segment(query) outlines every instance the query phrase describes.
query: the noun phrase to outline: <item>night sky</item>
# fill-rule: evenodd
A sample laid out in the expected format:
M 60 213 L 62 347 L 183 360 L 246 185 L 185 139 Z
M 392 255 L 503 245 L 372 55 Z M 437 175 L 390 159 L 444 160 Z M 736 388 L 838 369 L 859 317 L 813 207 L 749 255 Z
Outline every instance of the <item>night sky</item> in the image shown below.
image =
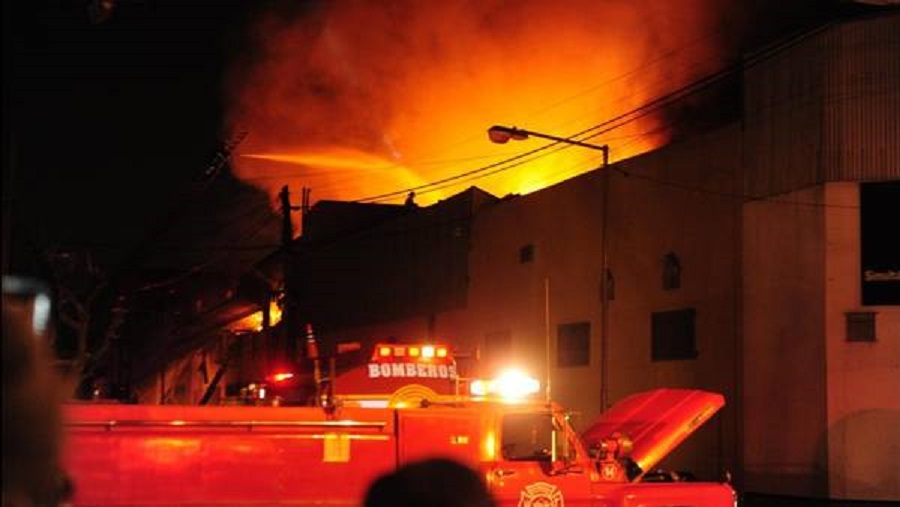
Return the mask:
M 185 268 L 224 244 L 262 254 L 277 242 L 277 214 L 267 206 L 269 197 L 234 180 L 227 172 L 199 194 L 191 184 L 207 167 L 229 132 L 223 131 L 226 90 L 239 61 L 254 58 L 247 34 L 251 22 L 268 9 L 281 9 L 290 17 L 321 7 L 319 2 L 268 2 L 160 0 L 118 0 L 107 19 L 92 18 L 89 12 L 98 2 L 96 1 L 3 2 L 3 94 L 4 241 L 13 253 L 10 271 L 35 272 L 35 258 L 49 249 L 70 248 L 90 250 L 105 266 L 120 263 L 128 251 L 153 238 L 155 263 Z M 756 24 L 748 33 L 748 44 L 754 44 L 790 28 L 819 21 L 847 2 L 777 2 L 758 0 L 735 3 L 747 7 L 737 14 Z M 164 221 L 164 236 L 147 235 Z M 257 234 L 261 224 L 272 229 Z
M 72 248 L 93 250 L 101 262 L 115 264 L 164 220 L 171 231 L 157 242 L 168 252 L 192 247 L 199 238 L 214 246 L 219 239 L 215 227 L 236 225 L 221 223 L 221 207 L 240 207 L 258 223 L 266 208 L 267 196 L 229 180 L 227 172 L 202 192 L 192 192 L 191 183 L 210 165 L 220 144 L 230 134 L 223 131 L 223 89 L 230 61 L 241 46 L 246 21 L 254 16 L 248 2 L 194 2 L 125 0 L 118 2 L 108 19 L 94 23 L 88 12 L 91 2 L 4 2 L 4 214 L 12 214 L 13 270 L 32 270 L 28 257 L 48 248 Z M 272 244 L 271 236 L 257 244 Z

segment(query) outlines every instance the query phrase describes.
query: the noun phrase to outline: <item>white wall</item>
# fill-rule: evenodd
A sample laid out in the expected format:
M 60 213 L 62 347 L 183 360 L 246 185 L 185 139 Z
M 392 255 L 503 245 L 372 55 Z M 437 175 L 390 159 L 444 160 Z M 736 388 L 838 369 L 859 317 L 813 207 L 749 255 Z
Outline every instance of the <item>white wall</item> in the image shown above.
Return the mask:
M 875 500 L 900 500 L 900 378 L 900 306 L 861 306 L 859 187 L 855 182 L 827 184 L 825 191 L 825 217 L 827 241 L 825 317 L 826 321 L 828 409 L 827 413 L 829 487 L 830 497 Z M 845 312 L 876 311 L 876 342 L 846 342 Z

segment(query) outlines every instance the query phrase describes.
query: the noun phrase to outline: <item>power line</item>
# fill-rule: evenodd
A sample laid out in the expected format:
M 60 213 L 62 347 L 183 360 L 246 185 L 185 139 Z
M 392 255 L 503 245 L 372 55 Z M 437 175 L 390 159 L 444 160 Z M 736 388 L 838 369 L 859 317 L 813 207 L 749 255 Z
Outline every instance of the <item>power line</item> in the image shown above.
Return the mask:
M 650 114 L 667 105 L 695 94 L 740 71 L 748 69 L 777 55 L 804 40 L 827 29 L 833 23 L 826 23 L 814 29 L 791 35 L 780 42 L 774 44 L 745 59 L 652 100 L 643 105 L 618 115 L 610 119 L 568 136 L 568 140 L 586 141 L 625 125 Z M 557 141 L 494 163 L 428 183 L 396 191 L 360 199 L 356 202 L 382 201 L 386 199 L 405 195 L 412 191 L 420 193 L 429 187 L 446 188 L 446 183 L 476 175 L 487 176 L 522 165 L 525 162 L 516 162 L 528 156 L 542 152 L 562 142 Z M 549 154 L 545 153 L 530 160 L 535 160 Z M 470 178 L 466 181 L 471 181 L 479 178 Z
M 725 27 L 716 27 L 708 34 L 694 39 L 683 45 L 671 49 L 652 59 L 621 74 L 596 84 L 535 110 L 519 118 L 523 121 L 539 116 L 564 104 L 598 91 L 612 84 L 647 70 L 665 61 L 673 58 L 680 53 L 720 35 L 725 31 Z M 395 163 L 369 169 L 373 171 L 387 170 L 399 167 L 445 165 L 499 157 L 496 153 L 490 154 L 453 158 L 440 158 L 411 160 L 403 164 Z M 240 178 L 246 181 L 278 180 L 288 177 L 299 177 L 314 176 L 326 174 L 332 175 L 336 170 L 307 172 L 246 178 Z M 446 152 L 449 148 L 464 144 L 482 136 L 479 134 L 474 134 L 447 145 L 439 153 Z
M 520 154 L 506 159 L 502 161 L 486 165 L 476 169 L 425 184 L 401 190 L 383 194 L 356 200 L 359 202 L 367 202 L 380 200 L 389 197 L 393 197 L 407 194 L 411 191 L 416 191 L 469 176 L 480 173 L 505 164 L 519 160 L 530 155 L 544 151 L 555 145 L 560 144 L 560 142 L 555 142 Z
M 422 191 L 420 194 L 424 194 L 463 184 L 493 175 L 528 163 L 544 156 L 539 154 L 538 156 L 512 164 L 508 166 L 502 167 L 481 175 L 476 175 L 470 178 L 449 183 Z M 624 139 L 638 137 L 651 134 L 665 129 L 668 127 L 663 127 L 653 130 L 627 136 L 620 136 L 616 138 L 611 138 L 608 140 L 617 139 Z M 547 155 L 572 148 L 572 145 L 562 144 L 547 152 Z M 580 164 L 579 167 L 593 165 L 591 164 Z M 547 145 L 548 148 L 553 145 Z
M 227 250 L 218 250 L 216 255 L 204 261 L 180 270 L 180 273 L 162 280 L 145 284 L 135 291 L 140 292 L 145 292 L 171 286 L 189 278 L 196 274 L 206 270 L 217 264 L 224 264 L 233 255 L 237 252 L 244 252 L 257 250 L 244 249 L 244 250 L 233 247 Z M 271 212 L 267 204 L 247 210 L 239 216 L 237 221 L 241 221 L 253 215 L 260 215 L 261 220 L 257 220 L 253 223 L 252 232 L 241 240 L 245 241 L 250 240 L 257 236 L 265 227 L 269 223 L 277 218 Z
M 662 186 L 677 188 L 685 191 L 744 201 L 745 202 L 763 201 L 778 204 L 797 205 L 823 208 L 846 209 L 853 210 L 861 208 L 857 205 L 844 205 L 798 201 L 783 200 L 764 196 L 755 196 L 739 193 L 719 191 L 672 181 L 641 174 L 630 172 L 616 166 L 611 166 L 608 168 L 622 175 L 627 178 L 633 178 L 642 180 Z
M 519 121 L 526 121 L 543 114 L 564 104 L 598 91 L 607 86 L 647 70 L 658 64 L 673 58 L 678 54 L 690 48 L 705 42 L 714 37 L 720 36 L 726 29 L 725 25 L 713 29 L 709 34 L 697 38 L 681 46 L 673 48 L 650 60 L 623 73 L 582 90 L 520 117 Z M 442 153 L 448 148 L 464 144 L 481 136 L 481 134 L 474 134 L 446 146 Z M 443 162 L 439 159 L 435 161 L 411 161 L 410 165 L 417 166 Z M 394 164 L 385 168 L 397 167 Z

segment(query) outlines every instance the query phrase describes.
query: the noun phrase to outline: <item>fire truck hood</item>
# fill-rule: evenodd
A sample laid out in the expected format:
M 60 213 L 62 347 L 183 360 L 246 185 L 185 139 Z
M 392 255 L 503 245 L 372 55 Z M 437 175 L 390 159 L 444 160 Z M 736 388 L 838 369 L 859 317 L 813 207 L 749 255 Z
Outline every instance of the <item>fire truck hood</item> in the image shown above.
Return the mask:
M 676 447 L 724 405 L 724 397 L 716 393 L 686 389 L 669 389 L 665 388 L 632 395 L 617 403 L 613 407 L 598 418 L 582 435 L 584 443 L 591 446 L 599 445 L 601 441 L 617 432 L 624 433 L 632 439 L 633 447 L 630 456 L 643 472 L 649 471 Z

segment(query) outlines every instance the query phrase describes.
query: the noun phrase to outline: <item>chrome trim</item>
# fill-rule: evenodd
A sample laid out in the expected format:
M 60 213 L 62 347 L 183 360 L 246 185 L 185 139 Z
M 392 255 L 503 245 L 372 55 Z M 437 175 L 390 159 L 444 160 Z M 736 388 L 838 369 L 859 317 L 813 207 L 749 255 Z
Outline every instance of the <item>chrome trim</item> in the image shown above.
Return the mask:
M 158 421 L 154 420 L 109 420 L 105 421 L 69 421 L 64 424 L 69 427 L 104 427 L 109 430 L 119 427 L 166 427 L 170 428 L 193 427 L 213 427 L 236 428 L 245 427 L 249 429 L 256 427 L 290 427 L 313 428 L 360 428 L 383 429 L 387 426 L 387 422 L 381 421 L 296 421 L 242 420 L 233 421 L 225 420 L 196 421 L 176 420 Z

